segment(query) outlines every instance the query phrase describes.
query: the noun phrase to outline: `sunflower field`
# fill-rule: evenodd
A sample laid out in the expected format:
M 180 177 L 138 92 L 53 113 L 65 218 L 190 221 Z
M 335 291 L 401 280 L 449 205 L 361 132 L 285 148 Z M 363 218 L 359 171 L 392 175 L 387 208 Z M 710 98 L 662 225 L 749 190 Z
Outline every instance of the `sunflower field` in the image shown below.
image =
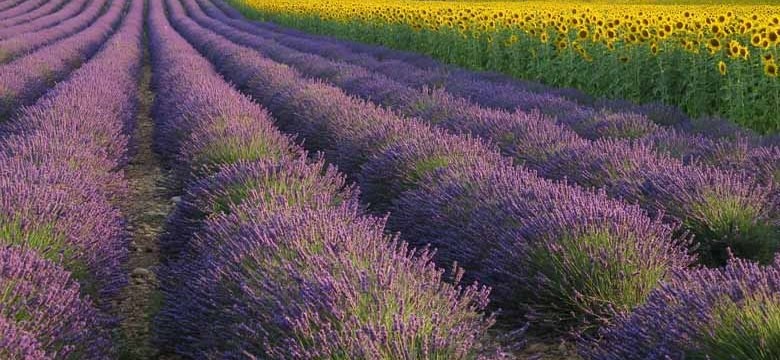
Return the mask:
M 658 102 L 677 106 L 692 116 L 721 116 L 762 133 L 780 132 L 780 88 L 778 50 L 780 42 L 780 7 L 740 1 L 715 5 L 679 2 L 675 6 L 664 2 L 576 2 L 554 1 L 502 2 L 379 0 L 232 0 L 247 15 L 312 32 L 427 54 L 445 62 L 478 70 L 501 72 L 518 78 L 539 81 L 552 86 L 576 88 L 597 98 L 622 99 L 643 103 Z

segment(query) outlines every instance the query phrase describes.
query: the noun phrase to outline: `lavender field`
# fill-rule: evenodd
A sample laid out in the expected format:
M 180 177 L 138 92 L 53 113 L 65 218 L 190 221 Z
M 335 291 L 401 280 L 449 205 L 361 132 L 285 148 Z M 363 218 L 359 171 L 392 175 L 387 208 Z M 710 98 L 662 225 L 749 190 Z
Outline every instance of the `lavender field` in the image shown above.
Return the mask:
M 674 106 L 594 98 L 576 90 L 444 65 L 422 55 L 316 35 L 247 19 L 224 0 L 0 0 L 0 253 L 0 359 L 581 359 L 780 360 L 780 189 L 780 141 L 714 117 L 691 118 Z

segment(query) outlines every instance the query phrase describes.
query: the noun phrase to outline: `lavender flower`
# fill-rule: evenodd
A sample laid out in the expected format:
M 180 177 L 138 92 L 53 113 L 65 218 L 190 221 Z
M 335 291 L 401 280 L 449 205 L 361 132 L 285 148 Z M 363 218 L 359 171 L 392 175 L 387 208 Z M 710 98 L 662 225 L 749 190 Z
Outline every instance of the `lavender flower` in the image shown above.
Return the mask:
M 247 355 L 276 359 L 348 357 L 359 358 L 403 357 L 465 359 L 477 357 L 479 350 L 478 343 L 492 320 L 479 314 L 487 302 L 487 290 L 473 285 L 460 290 L 441 281 L 441 272 L 432 266 L 430 253 L 413 251 L 383 235 L 382 221 L 359 216 L 353 204 L 327 209 L 307 209 L 294 205 L 286 209 L 274 205 L 269 212 L 261 201 L 236 210 L 239 215 L 220 216 L 209 222 L 208 229 L 199 239 L 202 257 L 185 266 L 186 278 L 200 280 L 182 287 L 178 299 L 192 299 L 178 306 L 179 331 L 191 334 L 193 342 L 181 348 L 193 347 L 192 356 L 235 358 Z
M 47 360 L 52 358 L 47 356 L 34 336 L 7 319 L 0 314 L 0 356 L 6 359 L 15 360 Z
M 63 7 L 64 0 L 50 0 L 52 1 L 47 1 L 42 5 L 33 10 L 20 15 L 0 20 L 0 26 L 5 28 L 23 23 L 30 23 L 44 17 L 56 12 Z
M 42 5 L 47 0 L 33 0 L 24 2 L 19 5 L 7 10 L 0 12 L 0 19 L 7 19 L 15 17 L 34 10 Z
M 309 165 L 299 150 L 297 159 L 286 161 L 270 156 L 223 163 L 215 175 L 195 181 L 179 209 L 175 226 L 183 225 L 182 233 L 195 233 L 182 248 L 180 258 L 168 263 L 161 277 L 167 285 L 164 289 L 167 301 L 156 322 L 161 342 L 179 354 L 192 357 L 239 358 L 248 356 L 280 359 L 345 357 L 354 358 L 400 357 L 470 359 L 483 355 L 482 342 L 493 318 L 481 314 L 487 303 L 488 289 L 474 285 L 463 288 L 444 283 L 428 252 L 412 250 L 384 233 L 383 220 L 363 215 L 352 188 L 344 188 L 345 179 L 319 160 Z M 169 98 L 189 100 L 179 116 L 159 118 L 176 144 L 167 148 L 171 158 L 197 157 L 200 151 L 185 151 L 195 131 L 175 132 L 180 121 L 183 129 L 195 129 L 236 108 L 265 116 L 264 112 L 226 84 L 168 24 L 161 1 L 150 3 L 150 32 L 155 68 L 162 78 L 173 73 L 199 79 L 191 82 L 157 82 L 159 92 Z M 360 135 L 350 146 L 368 155 L 392 143 L 372 144 L 373 131 L 395 123 L 382 124 L 380 119 L 393 119 L 388 113 L 377 110 L 379 125 L 348 129 L 338 136 Z M 288 143 L 269 142 L 269 155 L 291 147 Z M 320 117 L 344 112 L 332 106 L 310 114 Z M 158 101 L 158 111 L 164 115 L 176 106 L 174 102 Z M 199 142 L 207 150 L 209 142 L 220 143 L 218 136 L 203 136 Z M 311 99 L 319 99 L 317 90 L 330 91 L 325 86 L 313 90 Z M 254 146 L 250 141 L 237 144 L 241 150 Z M 249 128 L 245 131 L 264 132 L 266 128 Z M 242 124 L 242 118 L 223 117 Z M 414 124 L 411 129 L 428 129 Z M 207 217 L 200 226 L 197 219 Z M 210 158 L 207 163 L 220 164 Z
M 626 266 L 648 271 L 648 276 L 637 282 L 609 271 L 588 273 L 592 277 L 602 279 L 617 297 L 601 298 L 597 301 L 580 302 L 566 308 L 568 299 L 577 299 L 580 289 L 595 298 L 603 288 L 564 288 L 568 297 L 558 297 L 559 310 L 546 313 L 553 322 L 570 321 L 571 317 L 560 315 L 575 312 L 574 326 L 579 326 L 576 321 L 610 316 L 609 303 L 621 308 L 630 308 L 653 288 L 670 270 L 686 266 L 691 262 L 684 247 L 685 243 L 674 238 L 669 227 L 649 218 L 640 210 L 567 185 L 552 185 L 527 171 L 516 169 L 504 161 L 497 165 L 482 156 L 466 156 L 462 164 L 449 164 L 440 171 L 424 172 L 422 181 L 404 184 L 409 175 L 402 176 L 397 184 L 393 174 L 384 178 L 402 193 L 389 219 L 392 230 L 401 230 L 405 239 L 420 245 L 431 244 L 440 249 L 437 256 L 444 264 L 456 260 L 466 268 L 466 274 L 494 287 L 509 284 L 517 288 L 540 289 L 543 285 L 537 276 L 527 274 L 529 261 L 525 251 L 530 243 L 517 234 L 539 216 L 550 215 L 558 202 L 584 212 L 588 205 L 598 209 L 592 219 L 583 220 L 582 228 L 604 229 L 604 233 L 613 234 L 619 250 L 607 260 L 615 263 L 607 269 L 621 269 L 623 261 L 630 261 Z M 188 18 L 179 1 L 168 1 L 173 27 L 214 63 L 217 69 L 269 109 L 285 131 L 302 135 L 308 148 L 324 151 L 327 160 L 336 164 L 349 175 L 357 177 L 362 168 L 380 170 L 373 162 L 396 158 L 381 154 L 405 139 L 437 139 L 430 127 L 402 118 L 373 104 L 351 98 L 342 91 L 321 82 L 303 78 L 297 71 L 264 58 L 260 53 L 231 43 Z M 550 303 L 540 304 L 507 289 L 500 289 L 495 297 L 500 306 L 513 310 L 513 314 L 528 313 L 529 308 L 540 309 Z M 624 237 L 612 228 L 643 229 L 632 237 Z M 427 187 L 433 183 L 440 186 L 435 176 L 453 176 L 442 189 Z M 458 191 L 464 182 L 463 197 L 455 201 L 447 190 Z M 507 185 L 495 194 L 490 192 L 500 180 Z M 591 249 L 598 249 L 601 237 L 593 236 Z M 523 316 L 513 316 L 508 319 L 515 324 L 524 322 Z M 586 255 L 597 259 L 601 253 L 593 250 Z M 556 201 L 530 201 L 536 197 L 543 199 L 554 197 Z M 486 146 L 483 150 L 465 153 L 491 153 Z M 530 122 L 539 120 L 538 116 L 522 119 Z M 634 247 L 645 240 L 648 247 Z M 479 180 L 461 182 L 472 177 Z M 628 298 L 627 293 L 640 295 Z M 573 257 L 585 252 L 573 252 Z M 516 279 L 510 283 L 503 278 Z M 529 194 L 529 188 L 538 189 Z
M 325 151 L 329 159 L 350 173 L 375 153 L 367 144 L 357 143 L 369 139 L 382 145 L 400 139 L 370 128 L 392 123 L 384 119 L 358 127 L 341 125 L 348 118 L 387 118 L 373 109 L 352 107 L 345 101 L 326 103 L 311 98 L 316 92 L 321 98 L 334 99 L 344 97 L 318 84 L 292 86 L 290 78 L 305 75 L 335 84 L 347 93 L 455 132 L 479 136 L 498 144 L 505 154 L 513 156 L 517 162 L 539 171 L 542 176 L 557 180 L 571 179 L 580 186 L 604 188 L 611 197 L 639 204 L 653 214 L 666 213 L 668 221 L 682 224 L 685 230 L 694 233 L 702 246 L 704 260 L 716 264 L 723 263 L 722 249 L 732 246 L 739 256 L 767 260 L 766 253 L 774 248 L 776 206 L 766 186 L 749 177 L 699 164 L 705 160 L 729 170 L 734 161 L 724 154 L 746 149 L 742 141 L 712 140 L 713 146 L 700 145 L 690 137 L 691 148 L 676 149 L 687 136 L 670 144 L 645 138 L 658 136 L 663 129 L 627 104 L 610 105 L 621 112 L 589 109 L 554 97 L 508 91 L 508 85 L 476 86 L 476 80 L 458 80 L 442 91 L 419 91 L 389 74 L 409 74 L 401 63 L 381 70 L 376 60 L 341 51 L 343 62 L 333 61 L 314 54 L 333 54 L 338 46 L 280 36 L 257 36 L 233 27 L 265 35 L 269 32 L 223 17 L 218 21 L 205 15 L 194 0 L 183 0 L 183 6 L 193 17 L 188 18 L 178 2 L 171 6 L 175 26 L 192 39 L 207 39 L 203 51 L 236 82 L 246 85 L 250 94 L 264 101 L 282 122 L 283 129 L 303 135 L 314 149 Z M 490 101 L 507 101 L 491 105 L 503 109 L 538 109 L 542 115 L 482 109 L 448 91 L 481 104 Z M 752 208 L 721 216 L 724 204 L 748 204 Z M 682 186 L 681 179 L 692 179 L 705 172 L 712 173 L 698 183 L 702 187 Z M 318 122 L 287 121 L 287 114 L 326 118 Z M 680 184 L 671 196 L 655 188 L 660 182 Z M 243 47 L 222 45 L 225 39 L 213 32 L 258 51 L 254 56 Z M 313 54 L 292 50 L 280 41 L 296 43 Z M 666 113 L 670 111 L 660 106 L 647 106 L 647 112 Z M 435 83 L 437 76 L 418 76 L 419 68 L 413 77 Z M 297 72 L 269 62 L 267 58 L 293 66 Z M 748 197 L 740 199 L 722 189 L 731 189 Z M 388 203 L 388 199 L 369 199 L 373 203 Z M 670 156 L 678 156 L 688 164 L 683 164 Z M 369 197 L 383 192 L 365 191 Z M 678 178 L 661 180 L 671 173 Z M 256 74 L 254 80 L 247 81 L 251 72 Z M 585 141 L 576 135 L 599 141 Z M 753 245 L 759 245 L 755 251 L 747 250 Z M 555 119 L 569 127 L 552 123 Z M 355 159 L 342 159 L 347 154 Z M 642 139 L 633 141 L 615 139 Z M 384 197 L 396 196 L 391 192 Z M 349 150 L 344 147 L 358 145 Z
M 103 1 L 93 1 L 79 14 L 65 19 L 54 26 L 36 31 L 19 32 L 0 41 L 0 62 L 4 63 L 55 41 L 74 34 L 89 26 L 100 14 L 107 2 Z
M 100 49 L 102 45 L 113 31 L 121 19 L 126 3 L 122 1 L 114 1 L 100 18 L 84 31 L 61 41 L 42 47 L 31 53 L 10 63 L 0 65 L 0 98 L 2 102 L 0 106 L 0 121 L 12 118 L 19 107 L 30 104 L 52 86 L 53 82 L 60 80 Z
M 0 251 L 0 286 L 5 295 L 0 303 L 0 332 L 11 332 L 9 337 L 4 336 L 0 342 L 0 354 L 9 353 L 13 358 L 20 359 L 21 352 L 44 358 L 103 358 L 110 355 L 110 347 L 101 322 L 101 317 L 90 304 L 88 300 L 81 300 L 78 284 L 69 278 L 69 273 L 50 262 L 42 259 L 34 252 L 13 247 L 2 247 Z M 20 348 L 11 348 L 16 344 Z
M 584 339 L 580 347 L 581 353 L 588 359 L 741 359 L 750 360 L 774 359 L 780 356 L 780 329 L 777 321 L 780 316 L 778 301 L 780 289 L 780 259 L 765 267 L 745 260 L 732 259 L 726 267 L 719 269 L 698 269 L 679 273 L 674 279 L 651 294 L 646 303 L 631 313 L 624 314 L 613 324 L 602 331 L 599 338 Z

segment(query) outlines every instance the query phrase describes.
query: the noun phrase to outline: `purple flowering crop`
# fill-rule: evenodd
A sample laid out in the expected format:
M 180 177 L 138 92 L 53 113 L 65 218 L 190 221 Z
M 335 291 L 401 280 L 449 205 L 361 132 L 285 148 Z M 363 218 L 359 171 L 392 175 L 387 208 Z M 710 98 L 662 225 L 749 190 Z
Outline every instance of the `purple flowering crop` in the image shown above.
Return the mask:
M 167 300 L 156 321 L 160 344 L 182 355 L 198 358 L 240 358 L 248 356 L 279 359 L 302 359 L 344 356 L 351 358 L 429 358 L 474 359 L 483 357 L 481 344 L 493 318 L 483 315 L 489 290 L 476 285 L 461 287 L 442 282 L 442 272 L 433 265 L 430 252 L 413 250 L 384 233 L 384 220 L 364 215 L 356 199 L 356 190 L 346 185 L 346 179 L 320 159 L 310 163 L 303 152 L 286 137 L 269 126 L 274 123 L 267 113 L 231 88 L 191 46 L 168 26 L 161 2 L 150 7 L 150 36 L 158 97 L 156 114 L 162 130 L 159 139 L 170 139 L 163 150 L 173 162 L 192 163 L 194 159 L 213 153 L 224 137 L 218 132 L 197 130 L 204 128 L 233 128 L 238 139 L 250 139 L 262 134 L 263 141 L 235 141 L 236 157 L 205 157 L 201 164 L 211 171 L 180 175 L 191 184 L 170 221 L 163 245 L 173 255 L 160 274 Z

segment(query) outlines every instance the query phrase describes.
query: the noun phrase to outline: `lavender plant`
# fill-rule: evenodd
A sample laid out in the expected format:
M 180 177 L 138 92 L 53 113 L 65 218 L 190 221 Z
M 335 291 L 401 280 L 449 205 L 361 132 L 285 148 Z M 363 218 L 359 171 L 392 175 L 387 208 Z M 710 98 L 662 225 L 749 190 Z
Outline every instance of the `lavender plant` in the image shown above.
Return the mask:
M 167 1 L 172 25 L 216 65 L 222 73 L 268 107 L 284 130 L 303 136 L 309 149 L 324 150 L 327 159 L 351 176 L 357 176 L 361 168 L 366 168 L 385 151 L 404 139 L 434 139 L 432 128 L 399 117 L 385 109 L 347 96 L 344 92 L 317 81 L 306 79 L 289 67 L 270 61 L 252 50 L 233 44 L 187 18 L 181 4 L 176 1 Z M 394 207 L 389 221 L 413 213 L 408 224 L 399 222 L 390 228 L 402 230 L 405 238 L 417 244 L 433 243 L 441 255 L 451 251 L 451 257 L 437 255 L 445 264 L 455 259 L 467 269 L 466 274 L 495 287 L 508 283 L 497 276 L 508 276 L 528 281 L 527 289 L 545 287 L 542 278 L 525 274 L 523 250 L 530 244 L 510 229 L 522 229 L 535 217 L 549 215 L 556 201 L 543 202 L 537 207 L 522 207 L 516 212 L 500 216 L 502 209 L 529 201 L 526 189 L 539 187 L 538 198 L 557 197 L 551 189 L 551 184 L 526 171 L 522 171 L 505 162 L 496 166 L 482 156 L 464 157 L 465 166 L 442 167 L 442 171 L 452 171 L 465 177 L 478 177 L 474 184 L 463 190 L 463 208 L 458 208 L 449 192 L 441 194 L 442 204 L 452 204 L 455 208 L 442 208 L 426 213 L 415 212 L 429 207 L 434 201 L 429 198 Z M 627 292 L 618 298 L 600 298 L 580 307 L 559 306 L 558 311 L 546 313 L 551 322 L 565 322 L 576 327 L 583 325 L 577 321 L 610 316 L 607 304 L 620 302 L 629 293 L 640 294 L 634 298 L 641 300 L 657 283 L 656 273 L 662 278 L 671 270 L 689 265 L 691 261 L 680 241 L 674 240 L 670 228 L 649 218 L 640 210 L 567 185 L 558 185 L 562 194 L 582 194 L 570 197 L 579 201 L 559 201 L 592 216 L 583 221 L 582 228 L 610 228 L 643 229 L 633 237 L 622 237 L 623 233 L 613 232 L 615 241 L 623 244 L 619 249 L 633 249 L 636 243 L 648 244 L 630 256 L 623 256 L 623 250 L 603 261 L 618 269 L 624 266 L 621 261 L 635 261 L 625 266 L 649 271 L 646 280 L 635 282 L 631 278 L 595 268 L 589 275 L 604 280 L 601 287 L 584 288 L 564 287 L 569 297 L 557 297 L 559 303 L 578 297 L 579 291 L 585 291 L 596 298 L 604 288 L 613 289 L 608 294 Z M 499 304 L 514 311 L 508 320 L 516 324 L 524 321 L 530 307 L 543 306 L 515 292 L 498 290 L 495 298 Z M 478 189 L 496 189 L 496 179 L 480 177 L 487 172 L 491 174 L 506 173 L 507 188 L 490 197 L 471 191 L 472 186 Z M 472 222 L 486 226 L 470 238 L 463 236 Z M 598 236 L 593 238 L 590 256 L 600 257 Z M 434 180 L 426 178 L 441 171 L 424 172 L 423 180 L 416 183 L 422 188 Z M 502 253 L 518 261 L 503 260 L 498 254 L 491 258 L 483 254 Z M 484 208 L 487 214 L 483 216 L 473 216 L 473 212 Z M 618 306 L 629 308 L 637 304 L 625 302 Z M 575 322 L 567 314 L 575 309 Z M 416 221 L 430 223 L 416 227 Z M 583 207 L 597 209 L 587 213 Z M 463 183 L 459 178 L 452 186 Z M 424 197 L 426 192 L 419 191 L 419 197 Z M 417 189 L 407 189 L 406 195 Z
M 780 307 L 778 303 L 778 292 L 780 288 L 780 259 L 775 259 L 774 263 L 764 266 L 744 260 L 732 259 L 726 267 L 718 269 L 698 269 L 679 273 L 672 281 L 656 290 L 648 299 L 646 303 L 631 313 L 625 314 L 601 333 L 599 338 L 584 339 L 581 345 L 581 353 L 588 359 L 771 359 L 779 357 L 780 341 Z
M 7 39 L 14 36 L 28 32 L 33 32 L 53 26 L 80 13 L 89 4 L 88 0 L 78 0 L 76 1 L 72 1 L 62 7 L 55 12 L 46 16 L 25 23 L 7 27 L 0 30 L 0 39 Z
M 69 273 L 58 267 L 49 261 L 42 259 L 35 252 L 7 246 L 0 249 L 0 288 L 4 294 L 0 300 L 0 330 L 9 334 L 0 340 L 0 354 L 7 354 L 9 359 L 28 359 L 20 356 L 32 355 L 41 358 L 76 359 L 81 358 L 102 358 L 110 355 L 110 347 L 101 324 L 101 317 L 87 299 L 80 299 L 79 285 L 69 277 Z
M 6 63 L 13 59 L 28 53 L 36 49 L 56 41 L 74 34 L 86 28 L 100 15 L 107 3 L 104 1 L 93 1 L 81 13 L 76 16 L 71 17 L 52 27 L 38 31 L 19 33 L 12 37 L 7 38 L 0 41 L 0 63 Z
M 684 230 L 693 232 L 702 249 L 702 259 L 711 265 L 723 264 L 725 247 L 732 247 L 738 256 L 767 261 L 776 247 L 776 228 L 774 224 L 777 211 L 767 189 L 748 177 L 694 164 L 684 166 L 667 156 L 678 152 L 656 153 L 655 141 L 644 141 L 638 145 L 630 141 L 606 140 L 591 142 L 579 140 L 576 134 L 568 134 L 566 128 L 539 122 L 550 119 L 542 116 L 486 110 L 442 92 L 420 92 L 358 66 L 330 61 L 319 56 L 297 52 L 271 40 L 240 31 L 205 16 L 199 9 L 195 0 L 184 0 L 184 7 L 192 13 L 193 25 L 204 24 L 206 30 L 213 30 L 233 41 L 259 50 L 260 55 L 292 65 L 302 73 L 337 84 L 348 93 L 370 99 L 375 103 L 395 109 L 403 114 L 415 116 L 457 133 L 474 134 L 499 144 L 504 153 L 514 156 L 520 164 L 531 166 L 543 176 L 556 180 L 573 179 L 578 185 L 604 188 L 610 196 L 640 204 L 650 212 L 668 214 L 668 221 L 683 225 Z M 530 105 L 529 109 L 541 109 L 547 113 L 565 111 L 565 116 L 557 117 L 586 138 L 595 139 L 601 137 L 632 139 L 656 134 L 663 130 L 641 114 L 600 112 L 573 107 L 569 109 L 553 99 L 547 100 L 532 95 L 514 102 Z M 652 185 L 661 182 L 677 184 L 674 194 L 643 188 L 648 182 Z M 707 179 L 697 182 L 697 186 L 682 186 L 683 179 L 697 179 L 701 173 L 712 173 Z M 367 196 L 378 195 L 393 198 L 395 192 L 365 191 Z M 750 207 L 741 211 L 734 207 L 728 213 L 723 207 L 734 203 Z M 641 162 L 629 167 L 635 153 L 639 154 Z M 698 146 L 697 151 L 720 150 L 716 147 Z M 549 111 L 530 103 L 550 103 Z M 651 171 L 641 171 L 643 164 L 653 167 Z M 368 199 L 370 203 L 387 202 L 381 199 Z M 610 153 L 604 152 L 604 147 L 609 147 Z M 673 178 L 661 179 L 673 173 Z M 505 92 L 490 88 L 500 94 Z M 313 131 L 305 133 L 314 136 Z
M 11 18 L 33 11 L 37 8 L 44 4 L 48 0 L 34 0 L 22 2 L 20 5 L 7 10 L 0 12 L 0 19 L 4 20 Z
M 27 12 L 18 16 L 13 17 L 2 20 L 0 20 L 0 27 L 5 28 L 23 23 L 29 23 L 37 20 L 41 18 L 52 14 L 61 9 L 64 3 L 64 0 L 50 0 L 52 1 L 47 1 L 41 6 L 32 11 Z
M 176 214 L 193 233 L 179 258 L 164 269 L 163 278 L 177 281 L 177 286 L 166 287 L 167 301 L 158 321 L 161 340 L 176 344 L 173 350 L 185 356 L 226 358 L 257 357 L 284 359 L 334 358 L 369 358 L 472 359 L 482 355 L 481 343 L 493 319 L 482 314 L 489 290 L 475 285 L 462 288 L 444 283 L 428 252 L 412 250 L 384 234 L 383 220 L 363 215 L 351 187 L 344 187 L 345 179 L 332 168 L 325 169 L 322 160 L 309 164 L 298 149 L 294 160 L 282 161 L 274 157 L 225 162 L 213 176 L 200 178 L 191 188 Z M 186 117 L 159 118 L 164 123 L 188 119 L 195 128 L 211 121 L 207 114 L 230 121 L 235 108 L 256 114 L 266 114 L 226 84 L 168 24 L 160 1 L 151 4 L 149 16 L 153 59 L 161 81 L 169 74 L 187 74 L 209 86 L 181 86 L 187 82 L 156 81 L 160 95 L 173 99 L 189 99 Z M 199 152 L 181 152 L 192 139 L 185 134 L 168 150 L 172 157 L 197 156 Z M 159 101 L 158 111 L 166 113 L 177 101 Z M 208 142 L 220 142 L 219 136 L 205 136 L 198 139 L 208 149 Z M 287 149 L 291 145 L 271 143 L 273 153 Z M 245 132 L 266 131 L 262 128 L 245 127 Z M 192 210 L 194 204 L 203 205 L 196 214 Z M 253 143 L 240 143 L 242 151 Z M 199 227 L 197 218 L 207 217 Z M 266 116 L 255 120 L 271 122 Z
M 127 3 L 123 1 L 114 1 L 103 15 L 85 31 L 66 39 L 41 48 L 26 56 L 4 65 L 0 65 L 0 122 L 10 120 L 21 106 L 31 104 L 57 81 L 63 78 L 99 50 L 101 46 L 113 32 L 120 21 Z

